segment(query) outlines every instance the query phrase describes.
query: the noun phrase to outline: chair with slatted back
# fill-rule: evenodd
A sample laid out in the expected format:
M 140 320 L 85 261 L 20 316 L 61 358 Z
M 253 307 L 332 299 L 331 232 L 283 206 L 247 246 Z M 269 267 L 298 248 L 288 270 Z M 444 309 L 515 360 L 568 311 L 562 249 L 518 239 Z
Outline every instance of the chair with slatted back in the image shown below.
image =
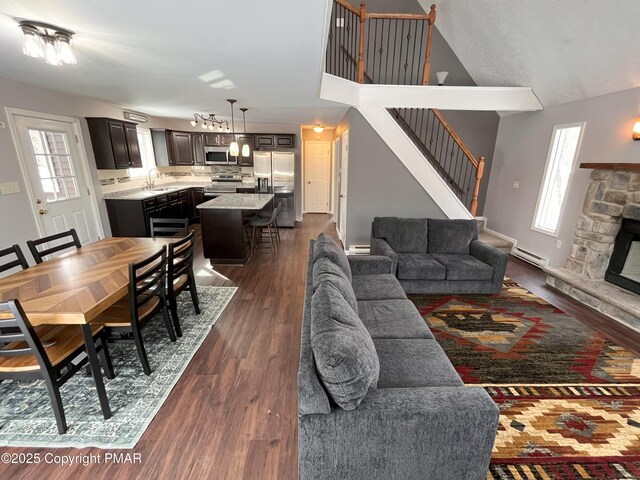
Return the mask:
M 160 250 L 146 259 L 129 265 L 129 292 L 128 296 L 119 301 L 100 314 L 93 322 L 102 325 L 106 328 L 108 341 L 114 343 L 135 343 L 145 375 L 150 375 L 151 371 L 145 350 L 141 333 L 141 327 L 158 312 L 162 312 L 165 325 L 171 341 L 175 342 L 176 338 L 168 312 L 166 294 L 166 247 L 162 246 Z
M 0 273 L 11 269 L 19 266 L 23 269 L 27 269 L 29 266 L 25 258 L 19 245 L 15 244 L 13 246 L 2 250 L 0 250 L 0 259 L 14 254 L 16 258 L 5 263 L 0 265 Z
M 150 218 L 150 232 L 152 238 L 159 237 L 185 237 L 188 233 L 189 220 L 185 218 L 185 219 L 155 218 Z
M 38 239 L 39 240 L 31 240 L 26 242 L 36 263 L 39 264 L 43 262 L 43 257 L 72 247 L 81 248 L 81 244 L 75 229 L 70 229 L 70 230 Z M 66 237 L 72 237 L 63 243 L 58 243 L 57 245 L 38 250 L 38 246 L 48 243 L 68 238 Z
M 40 379 L 44 380 L 49 394 L 59 433 L 63 434 L 68 430 L 60 393 L 60 387 L 78 371 L 88 364 L 88 356 L 79 357 L 85 350 L 84 338 L 78 326 L 44 325 L 32 327 L 18 300 L 10 300 L 0 304 L 0 327 L 17 328 L 16 333 L 0 333 L 0 380 L 27 380 Z M 102 365 L 108 378 L 115 378 L 106 342 L 104 329 L 100 326 L 92 327 L 93 339 L 101 356 Z
M 167 297 L 176 332 L 178 336 L 182 336 L 177 310 L 176 298 L 186 289 L 190 292 L 192 301 L 196 314 L 200 314 L 199 302 L 193 270 L 194 244 L 194 234 L 192 231 L 188 236 L 169 245 L 169 250 L 167 268 Z

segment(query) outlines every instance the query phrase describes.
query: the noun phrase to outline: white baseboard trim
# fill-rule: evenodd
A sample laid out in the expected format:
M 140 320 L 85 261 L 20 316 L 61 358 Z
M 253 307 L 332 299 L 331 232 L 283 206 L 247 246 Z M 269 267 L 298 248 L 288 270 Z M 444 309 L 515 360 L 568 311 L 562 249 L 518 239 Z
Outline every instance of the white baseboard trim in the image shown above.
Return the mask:
M 517 239 L 508 236 L 490 229 L 486 228 L 486 226 L 485 225 L 484 231 L 485 231 L 492 235 L 505 240 L 513 243 L 513 247 L 515 248 L 517 244 Z

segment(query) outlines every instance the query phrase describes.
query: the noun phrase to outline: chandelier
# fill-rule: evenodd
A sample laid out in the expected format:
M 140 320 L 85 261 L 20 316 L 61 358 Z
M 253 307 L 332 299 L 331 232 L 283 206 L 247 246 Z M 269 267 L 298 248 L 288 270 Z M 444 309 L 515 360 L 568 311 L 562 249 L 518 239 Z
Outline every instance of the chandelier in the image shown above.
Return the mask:
M 230 132 L 228 121 L 224 120 L 218 120 L 215 114 L 211 113 L 208 117 L 206 117 L 198 113 L 194 113 L 194 119 L 190 122 L 193 127 L 197 126 L 200 122 L 203 129 L 213 130 L 217 127 L 219 131 L 223 131 Z M 225 126 L 223 129 L 223 124 Z
M 41 22 L 24 20 L 18 23 L 23 35 L 23 53 L 28 56 L 36 58 L 43 58 L 50 65 L 72 64 L 78 63 L 71 47 L 71 41 L 75 32 L 49 24 Z

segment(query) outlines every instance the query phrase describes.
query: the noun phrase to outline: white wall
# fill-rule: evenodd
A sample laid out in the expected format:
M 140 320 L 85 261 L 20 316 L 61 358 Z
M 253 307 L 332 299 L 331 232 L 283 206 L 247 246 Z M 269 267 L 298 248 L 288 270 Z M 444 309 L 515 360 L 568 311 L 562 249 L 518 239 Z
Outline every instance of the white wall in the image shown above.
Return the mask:
M 542 111 L 509 115 L 501 118 L 499 127 L 484 213 L 488 218 L 488 227 L 518 240 L 518 245 L 549 258 L 553 266 L 563 266 L 571 244 L 576 222 L 582 210 L 583 201 L 589 182 L 590 170 L 576 168 L 567 193 L 566 206 L 557 238 L 531 230 L 531 225 L 554 125 L 581 122 L 586 122 L 583 138 L 576 166 L 580 163 L 637 163 L 640 159 L 640 142 L 633 142 L 631 138 L 632 126 L 640 111 L 640 88 L 629 90 L 547 108 Z M 511 188 L 515 179 L 520 182 L 520 189 Z M 562 240 L 562 248 L 556 248 L 556 240 Z

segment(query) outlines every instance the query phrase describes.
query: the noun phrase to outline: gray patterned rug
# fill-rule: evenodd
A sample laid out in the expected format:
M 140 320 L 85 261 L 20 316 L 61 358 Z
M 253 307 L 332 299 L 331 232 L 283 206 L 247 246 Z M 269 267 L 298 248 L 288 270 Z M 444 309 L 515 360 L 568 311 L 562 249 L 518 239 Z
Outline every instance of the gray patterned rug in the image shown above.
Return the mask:
M 198 286 L 201 314 L 195 314 L 187 291 L 178 298 L 178 308 L 183 334 L 174 344 L 170 342 L 161 316 L 156 315 L 143 329 L 143 337 L 152 372 L 150 376 L 144 375 L 134 344 L 113 344 L 109 346 L 116 377 L 111 380 L 104 378 L 113 417 L 107 421 L 103 419 L 92 377 L 79 372 L 60 389 L 69 431 L 63 435 L 58 434 L 49 398 L 43 381 L 5 381 L 0 384 L 0 446 L 133 448 L 151 422 L 194 355 L 236 291 L 237 287 L 210 287 Z

